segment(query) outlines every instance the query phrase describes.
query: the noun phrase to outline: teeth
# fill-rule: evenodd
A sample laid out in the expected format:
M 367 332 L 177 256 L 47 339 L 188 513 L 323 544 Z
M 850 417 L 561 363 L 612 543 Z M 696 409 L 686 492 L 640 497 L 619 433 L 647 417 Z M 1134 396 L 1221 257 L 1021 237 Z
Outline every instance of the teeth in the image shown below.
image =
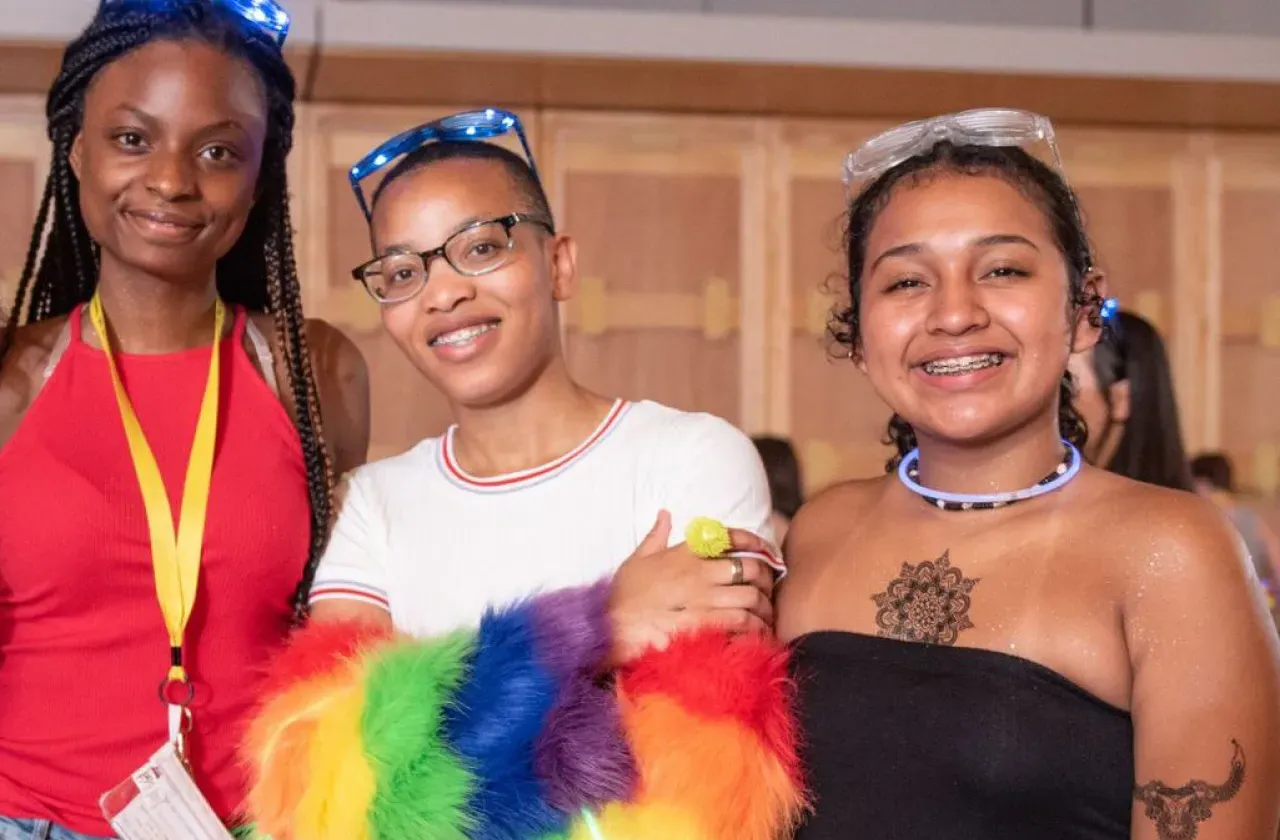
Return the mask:
M 922 365 L 925 372 L 931 375 L 958 375 L 998 365 L 1003 362 L 1004 356 L 1000 353 L 991 353 L 987 354 L 977 354 L 938 360 L 929 362 Z
M 437 337 L 430 342 L 431 347 L 440 345 L 455 346 L 465 344 L 482 334 L 497 328 L 498 324 L 494 322 L 462 328 Z

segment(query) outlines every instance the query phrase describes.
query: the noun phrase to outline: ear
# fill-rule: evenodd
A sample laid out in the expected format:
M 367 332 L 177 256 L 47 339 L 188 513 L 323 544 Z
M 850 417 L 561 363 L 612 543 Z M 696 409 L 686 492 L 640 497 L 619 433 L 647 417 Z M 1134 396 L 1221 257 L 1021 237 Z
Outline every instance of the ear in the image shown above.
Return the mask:
M 1084 279 L 1080 298 L 1072 303 L 1073 319 L 1070 352 L 1079 353 L 1089 350 L 1097 344 L 1102 334 L 1101 307 L 1107 298 L 1108 286 L 1105 274 L 1095 269 L 1090 269 Z
M 568 301 L 577 290 L 577 244 L 570 236 L 557 235 L 551 245 L 551 283 L 553 299 L 558 302 Z
M 82 154 L 82 133 L 78 131 L 73 140 L 69 153 L 69 164 L 77 180 L 81 180 Z
M 849 351 L 849 357 L 861 373 L 867 375 L 867 366 L 864 355 L 861 351 L 861 347 L 856 347 Z
M 1115 382 L 1108 388 L 1110 415 L 1115 422 L 1122 423 L 1127 422 L 1131 413 L 1131 382 L 1126 379 Z

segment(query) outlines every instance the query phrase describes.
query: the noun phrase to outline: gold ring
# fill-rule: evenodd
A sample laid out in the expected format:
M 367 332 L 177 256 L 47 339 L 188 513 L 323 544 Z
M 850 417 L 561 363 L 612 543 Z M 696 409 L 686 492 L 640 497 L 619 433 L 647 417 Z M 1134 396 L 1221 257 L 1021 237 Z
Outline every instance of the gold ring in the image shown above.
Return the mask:
M 743 562 L 740 558 L 735 557 L 731 558 L 732 568 L 732 585 L 736 586 L 741 585 L 745 582 L 745 570 Z

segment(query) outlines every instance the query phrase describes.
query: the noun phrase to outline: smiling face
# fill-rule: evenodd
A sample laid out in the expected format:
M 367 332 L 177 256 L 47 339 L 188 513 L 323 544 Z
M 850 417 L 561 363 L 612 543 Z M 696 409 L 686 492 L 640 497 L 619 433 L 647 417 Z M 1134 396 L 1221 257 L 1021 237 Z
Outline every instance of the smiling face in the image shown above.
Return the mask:
M 267 124 L 267 106 L 263 87 L 250 65 L 203 41 L 152 41 L 102 69 L 85 94 L 83 125 L 72 149 L 71 163 L 80 185 L 80 207 L 90 236 L 102 247 L 104 270 L 114 264 L 165 279 L 207 282 L 218 259 L 230 250 L 242 232 L 253 202 Z
M 969 442 L 991 440 L 1041 419 L 1056 425 L 1060 384 L 1070 352 L 1088 347 L 1097 338 L 1082 312 L 1069 305 L 1068 267 L 1043 210 L 1002 177 L 937 172 L 915 182 L 905 181 L 896 186 L 867 236 L 859 299 L 860 342 L 856 356 L 880 397 L 922 437 Z
M 561 354 L 557 303 L 570 297 L 575 277 L 576 246 L 565 236 L 552 236 L 533 222 L 512 226 L 510 260 L 496 271 L 473 277 L 458 273 L 440 256 L 429 262 L 426 284 L 409 300 L 381 306 L 386 329 L 413 364 L 456 405 L 474 408 L 492 407 L 525 391 Z M 497 160 L 456 158 L 435 162 L 399 176 L 380 193 L 374 208 L 372 227 L 376 254 L 423 252 L 439 247 L 454 234 L 476 223 L 531 211 L 503 164 Z

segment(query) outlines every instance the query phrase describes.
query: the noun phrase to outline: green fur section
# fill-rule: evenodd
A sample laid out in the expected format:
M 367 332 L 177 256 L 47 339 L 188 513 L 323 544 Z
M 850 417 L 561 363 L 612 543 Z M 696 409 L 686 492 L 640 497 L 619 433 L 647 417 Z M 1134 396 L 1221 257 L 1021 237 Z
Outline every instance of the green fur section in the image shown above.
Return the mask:
M 444 711 L 465 674 L 474 643 L 474 631 L 462 631 L 428 641 L 401 642 L 390 646 L 370 658 L 365 685 L 366 696 L 361 726 L 365 750 L 376 780 L 376 791 L 368 820 L 373 840 L 408 840 L 425 837 L 434 840 L 465 840 L 473 819 L 466 808 L 476 784 L 472 773 L 440 737 Z

